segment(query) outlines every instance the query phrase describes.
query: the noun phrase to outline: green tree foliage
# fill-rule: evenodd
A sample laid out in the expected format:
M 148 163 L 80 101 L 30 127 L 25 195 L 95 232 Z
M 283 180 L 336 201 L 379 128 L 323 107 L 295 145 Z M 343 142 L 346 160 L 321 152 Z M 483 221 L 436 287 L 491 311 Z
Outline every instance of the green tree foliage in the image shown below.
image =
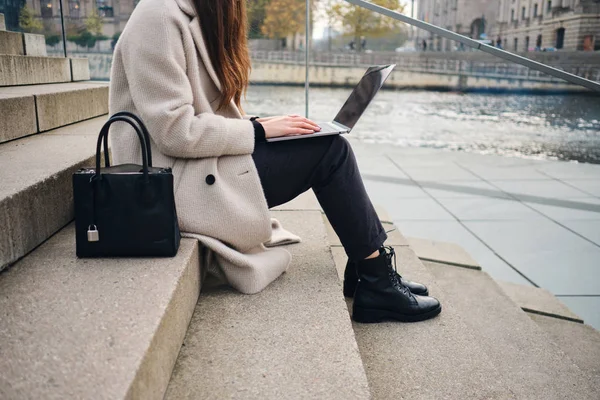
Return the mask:
M 43 30 L 43 25 L 40 20 L 35 18 L 34 12 L 31 8 L 24 4 L 20 12 L 19 19 L 19 24 L 21 28 L 24 32 L 31 33 L 35 33 L 40 34 Z
M 47 35 L 46 34 L 45 39 L 46 45 L 51 46 L 56 46 L 60 41 L 61 43 L 61 39 L 60 35 L 53 33 L 55 34 Z
M 396 20 L 357 6 L 344 2 L 338 2 L 331 7 L 331 11 L 333 18 L 343 26 L 346 33 L 353 37 L 355 43 L 355 47 L 359 52 L 361 49 L 361 37 L 366 36 L 372 37 L 385 35 L 398 29 L 403 24 Z M 399 0 L 371 0 L 371 2 L 394 11 L 402 12 L 405 6 L 400 4 Z
M 96 10 L 93 10 L 88 16 L 85 20 L 85 27 L 88 32 L 92 35 L 98 36 L 102 34 L 103 22 L 103 18 L 98 14 Z
M 108 37 L 102 34 L 103 23 L 104 23 L 103 19 L 96 11 L 92 11 L 85 20 L 83 26 L 71 24 L 67 25 L 67 40 L 76 43 L 78 46 L 90 48 L 94 47 L 97 41 L 109 39 Z
M 270 0 L 248 0 L 248 9 L 247 9 L 249 25 L 249 38 L 253 39 L 256 38 L 260 38 L 264 37 L 264 36 L 261 30 L 266 14 L 266 8 Z
M 266 15 L 261 30 L 264 35 L 270 38 L 284 38 L 290 35 L 304 32 L 305 24 L 305 0 L 271 0 L 266 7 Z

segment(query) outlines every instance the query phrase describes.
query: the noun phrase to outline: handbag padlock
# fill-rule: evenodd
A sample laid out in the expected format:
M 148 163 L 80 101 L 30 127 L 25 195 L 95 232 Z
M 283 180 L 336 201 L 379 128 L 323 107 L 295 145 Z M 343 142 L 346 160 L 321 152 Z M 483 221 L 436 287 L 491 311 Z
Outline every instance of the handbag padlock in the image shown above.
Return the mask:
M 99 233 L 96 226 L 94 225 L 90 225 L 88 228 L 87 234 L 88 242 L 95 242 L 99 241 Z

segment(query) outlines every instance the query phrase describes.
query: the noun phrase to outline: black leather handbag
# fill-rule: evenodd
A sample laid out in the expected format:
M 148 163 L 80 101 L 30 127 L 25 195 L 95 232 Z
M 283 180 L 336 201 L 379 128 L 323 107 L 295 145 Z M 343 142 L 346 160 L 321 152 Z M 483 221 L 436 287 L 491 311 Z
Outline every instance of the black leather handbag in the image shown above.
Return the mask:
M 130 112 L 119 112 L 110 117 L 102 128 L 97 141 L 95 168 L 82 168 L 73 174 L 73 182 L 76 234 L 76 253 L 78 257 L 171 257 L 176 255 L 180 242 L 180 236 L 174 197 L 172 168 L 153 167 L 148 131 L 142 121 Z M 108 151 L 108 135 L 110 126 L 116 122 L 126 122 L 134 128 L 141 144 L 143 165 L 127 164 L 111 166 Z M 102 142 L 104 145 L 105 168 L 101 169 Z

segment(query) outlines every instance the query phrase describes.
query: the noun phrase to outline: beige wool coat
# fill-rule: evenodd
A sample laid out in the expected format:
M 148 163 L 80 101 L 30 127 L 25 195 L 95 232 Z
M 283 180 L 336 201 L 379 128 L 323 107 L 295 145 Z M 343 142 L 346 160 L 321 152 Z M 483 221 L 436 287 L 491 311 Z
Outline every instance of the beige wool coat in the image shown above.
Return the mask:
M 171 167 L 173 171 L 175 197 L 181 231 L 187 236 L 197 237 L 215 256 L 208 269 L 218 274 L 239 291 L 250 294 L 259 292 L 286 270 L 291 260 L 291 254 L 283 248 L 267 248 L 262 244 L 271 240 L 272 228 L 270 216 L 258 174 L 251 155 L 254 149 L 254 131 L 252 122 L 244 118 L 233 102 L 223 109 L 216 111 L 221 97 L 219 80 L 210 59 L 192 0 L 143 0 L 136 7 L 121 35 L 115 48 L 111 70 L 109 94 L 109 112 L 129 111 L 139 116 L 147 126 L 151 137 L 153 165 L 163 167 Z M 114 163 L 142 162 L 140 146 L 133 129 L 124 123 L 116 123 L 111 126 L 110 136 Z M 215 178 L 213 184 L 209 184 L 209 174 Z

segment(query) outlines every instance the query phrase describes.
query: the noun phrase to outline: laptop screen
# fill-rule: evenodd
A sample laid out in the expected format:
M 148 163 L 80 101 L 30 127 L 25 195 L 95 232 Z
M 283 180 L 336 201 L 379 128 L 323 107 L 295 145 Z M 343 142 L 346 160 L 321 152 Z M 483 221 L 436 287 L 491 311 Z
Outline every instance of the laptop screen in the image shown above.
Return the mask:
M 352 129 L 387 78 L 396 65 L 387 65 L 385 66 L 375 66 L 368 69 L 343 106 L 336 116 L 334 121 Z

